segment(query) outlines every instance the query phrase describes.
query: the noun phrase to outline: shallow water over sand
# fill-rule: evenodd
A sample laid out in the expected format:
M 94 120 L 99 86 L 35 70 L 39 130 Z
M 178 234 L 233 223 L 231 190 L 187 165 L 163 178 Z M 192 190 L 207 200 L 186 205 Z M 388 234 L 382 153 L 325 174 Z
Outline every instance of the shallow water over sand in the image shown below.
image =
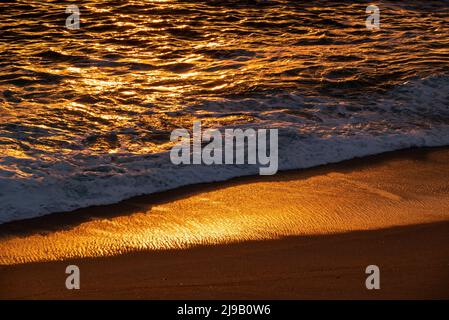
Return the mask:
M 276 239 L 288 236 L 329 234 L 362 230 L 368 230 L 449 220 L 449 170 L 448 166 L 449 154 L 448 149 L 433 151 L 409 151 L 399 154 L 371 159 L 372 165 L 360 161 L 303 172 L 289 172 L 274 178 L 244 180 L 239 183 L 228 183 L 208 188 L 199 188 L 192 192 L 182 191 L 172 197 L 166 194 L 156 197 L 138 198 L 127 201 L 119 206 L 106 206 L 39 220 L 5 225 L 0 228 L 0 264 L 13 264 L 40 261 L 116 255 L 139 250 L 160 250 L 186 248 L 194 246 L 231 243 L 254 240 Z

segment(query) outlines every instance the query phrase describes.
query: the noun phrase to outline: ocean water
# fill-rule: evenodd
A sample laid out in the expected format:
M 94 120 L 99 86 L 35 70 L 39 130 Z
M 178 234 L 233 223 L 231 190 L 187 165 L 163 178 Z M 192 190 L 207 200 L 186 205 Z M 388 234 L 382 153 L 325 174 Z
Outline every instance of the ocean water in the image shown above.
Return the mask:
M 449 1 L 379 1 L 380 29 L 372 32 L 365 27 L 367 1 L 286 1 L 282 0 L 226 1 L 73 1 L 80 9 L 80 30 L 70 30 L 65 27 L 67 3 L 56 1 L 2 1 L 0 19 L 0 223 L 95 205 L 114 203 L 133 196 L 167 190 L 194 183 L 218 181 L 238 176 L 258 173 L 258 166 L 233 165 L 211 166 L 193 165 L 175 166 L 169 161 L 170 133 L 177 128 L 192 128 L 193 121 L 200 120 L 205 128 L 279 128 L 279 169 L 305 168 L 362 156 L 411 147 L 449 145 Z

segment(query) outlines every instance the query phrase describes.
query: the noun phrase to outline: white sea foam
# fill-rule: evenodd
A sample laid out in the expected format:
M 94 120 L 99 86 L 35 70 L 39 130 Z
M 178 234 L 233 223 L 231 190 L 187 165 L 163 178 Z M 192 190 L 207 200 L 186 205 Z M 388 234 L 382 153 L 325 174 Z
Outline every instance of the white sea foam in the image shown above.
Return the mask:
M 449 145 L 449 76 L 436 76 L 425 79 L 411 81 L 385 94 L 366 95 L 366 104 L 342 99 L 306 99 L 297 94 L 286 97 L 271 96 L 263 99 L 204 102 L 204 108 L 217 115 L 223 110 L 242 110 L 242 105 L 251 105 L 250 111 L 261 121 L 244 126 L 256 128 L 279 128 L 279 170 L 306 168 L 379 153 L 412 147 L 425 147 Z M 168 152 L 147 155 L 121 154 L 92 156 L 81 153 L 54 157 L 49 156 L 39 160 L 7 156 L 0 157 L 0 223 L 40 216 L 55 212 L 63 212 L 94 205 L 111 204 L 134 196 L 163 191 L 190 184 L 219 181 L 238 176 L 257 174 L 260 167 L 252 165 L 222 165 L 215 166 L 193 165 L 176 166 L 171 163 Z M 288 112 L 282 110 L 284 104 Z M 298 112 L 292 112 L 297 107 Z

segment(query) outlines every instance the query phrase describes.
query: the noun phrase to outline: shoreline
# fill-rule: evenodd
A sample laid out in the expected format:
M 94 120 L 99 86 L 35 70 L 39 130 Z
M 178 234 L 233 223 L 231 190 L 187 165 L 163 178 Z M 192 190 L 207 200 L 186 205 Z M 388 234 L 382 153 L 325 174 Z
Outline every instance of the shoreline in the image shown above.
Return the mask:
M 55 212 L 39 216 L 5 222 L 0 224 L 0 237 L 5 234 L 12 233 L 19 233 L 23 227 L 33 229 L 35 226 L 38 230 L 40 227 L 52 229 L 51 226 L 65 225 L 87 221 L 94 217 L 96 218 L 101 211 L 100 217 L 109 218 L 117 215 L 109 213 L 112 211 L 119 211 L 124 214 L 133 212 L 139 210 L 132 207 L 133 202 L 140 201 L 153 204 L 161 203 L 191 196 L 201 192 L 205 192 L 219 188 L 224 188 L 240 184 L 268 181 L 276 181 L 280 179 L 288 179 L 289 174 L 301 174 L 305 178 L 325 173 L 336 169 L 345 171 L 345 168 L 360 169 L 368 166 L 372 163 L 378 163 L 405 157 L 406 158 L 417 159 L 422 158 L 425 154 L 440 151 L 449 150 L 449 146 L 439 146 L 437 147 L 416 147 L 384 152 L 382 153 L 354 158 L 337 162 L 329 163 L 306 168 L 281 170 L 276 174 L 271 176 L 251 175 L 247 175 L 230 178 L 226 180 L 220 181 L 197 183 L 190 184 L 163 191 L 147 194 L 135 196 L 111 204 L 90 206 L 69 211 Z
M 185 187 L 155 195 L 141 196 L 112 205 L 84 209 L 0 225 L 0 299 L 46 299 L 50 298 L 115 299 L 333 299 L 354 298 L 358 299 L 449 298 L 449 167 L 449 147 L 402 150 L 308 169 L 285 171 L 270 177 L 242 177 L 222 182 Z M 81 290 L 65 290 L 65 266 L 76 263 L 82 271 Z M 376 263 L 381 269 L 381 290 L 365 290 L 365 267 Z

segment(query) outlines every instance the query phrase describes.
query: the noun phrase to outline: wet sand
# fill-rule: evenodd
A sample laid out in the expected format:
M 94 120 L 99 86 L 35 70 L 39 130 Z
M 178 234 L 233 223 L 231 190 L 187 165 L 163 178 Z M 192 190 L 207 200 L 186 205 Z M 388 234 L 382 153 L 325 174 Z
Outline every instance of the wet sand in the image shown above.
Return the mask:
M 354 160 L 307 170 L 285 172 L 273 177 L 253 177 L 236 179 L 229 182 L 188 187 L 165 193 L 135 198 L 116 205 L 92 208 L 0 225 L 0 298 L 149 298 L 154 299 L 185 298 L 255 298 L 259 299 L 282 298 L 449 298 L 449 148 L 409 150 Z M 81 290 L 65 290 L 65 266 L 75 264 L 81 268 Z M 379 265 L 381 272 L 381 290 L 365 289 L 365 267 L 371 264 Z

